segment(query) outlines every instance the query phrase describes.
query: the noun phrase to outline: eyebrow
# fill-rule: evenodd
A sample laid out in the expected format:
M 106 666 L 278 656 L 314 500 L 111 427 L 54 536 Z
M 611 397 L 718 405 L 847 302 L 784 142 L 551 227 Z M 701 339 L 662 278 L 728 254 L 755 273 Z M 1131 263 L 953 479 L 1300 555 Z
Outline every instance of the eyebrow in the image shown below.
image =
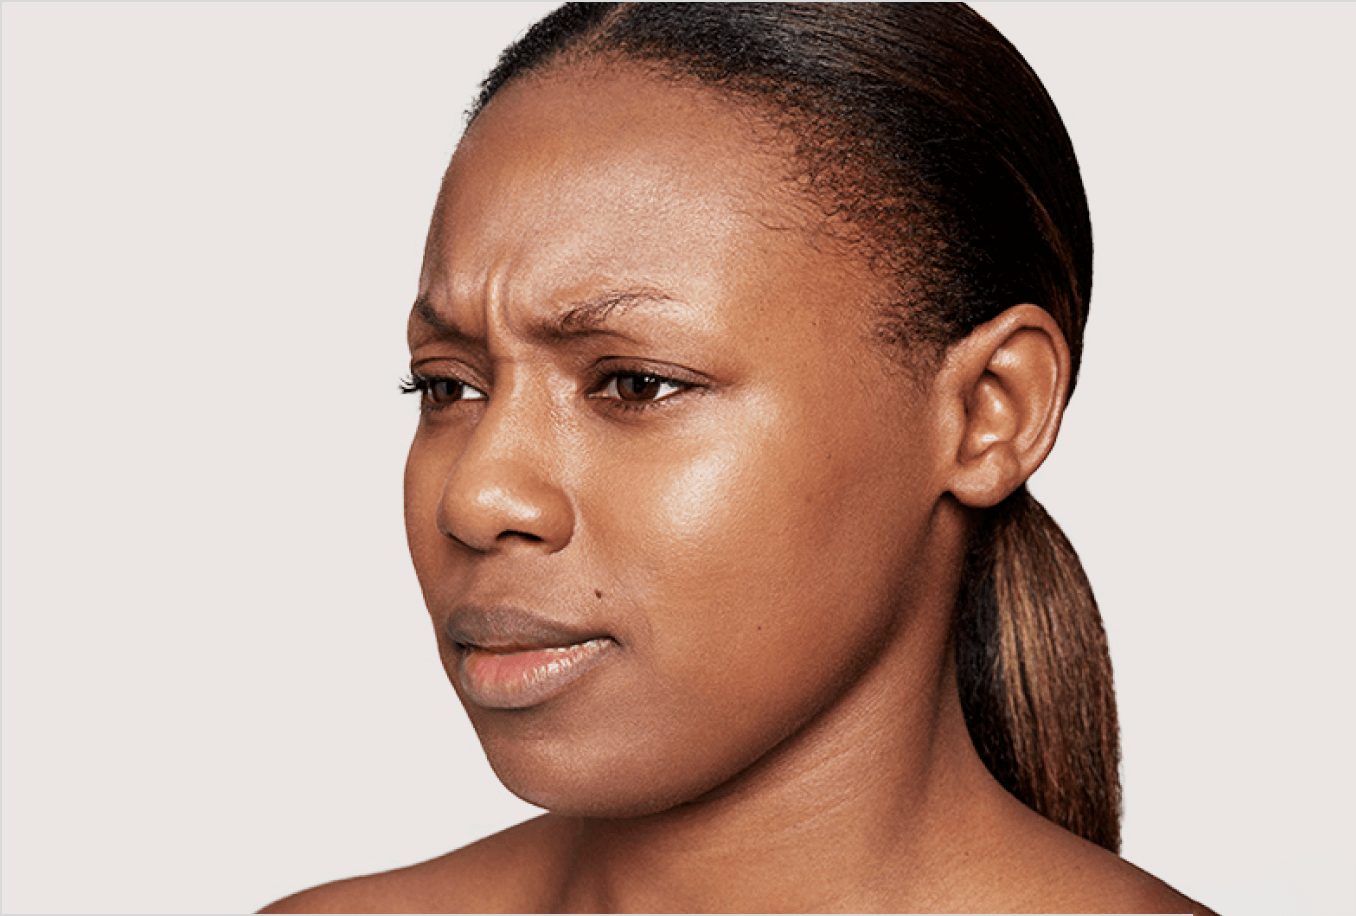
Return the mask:
M 650 288 L 641 288 L 607 291 L 596 296 L 573 304 L 557 317 L 549 322 L 546 331 L 552 337 L 563 337 L 585 335 L 602 332 L 605 324 L 614 317 L 619 317 L 639 305 L 675 303 L 674 299 L 663 292 Z
M 663 292 L 649 287 L 633 288 L 607 291 L 583 300 L 571 303 L 562 312 L 543 321 L 539 328 L 534 329 L 534 336 L 556 340 L 600 334 L 614 333 L 605 329 L 606 323 L 640 305 L 677 303 L 674 298 Z M 418 319 L 442 338 L 470 342 L 474 338 L 442 317 L 427 296 L 421 295 L 415 301 L 413 310 Z
M 441 317 L 426 295 L 421 295 L 416 298 L 413 307 L 413 312 L 422 323 L 426 325 L 441 337 L 456 338 L 466 338 L 465 334 L 455 328 Z

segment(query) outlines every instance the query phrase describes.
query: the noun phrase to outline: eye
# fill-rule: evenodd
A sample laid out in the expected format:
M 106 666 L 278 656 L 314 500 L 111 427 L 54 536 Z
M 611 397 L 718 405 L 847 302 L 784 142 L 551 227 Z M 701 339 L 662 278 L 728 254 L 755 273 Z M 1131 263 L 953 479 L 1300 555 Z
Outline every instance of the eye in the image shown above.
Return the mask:
M 688 388 L 687 384 L 671 379 L 648 373 L 615 373 L 595 396 L 631 403 L 660 401 Z
M 426 376 L 415 373 L 401 383 L 401 390 L 406 393 L 420 393 L 423 406 L 435 409 L 441 408 L 457 402 L 485 400 L 487 396 L 484 392 L 456 378 L 437 376 Z

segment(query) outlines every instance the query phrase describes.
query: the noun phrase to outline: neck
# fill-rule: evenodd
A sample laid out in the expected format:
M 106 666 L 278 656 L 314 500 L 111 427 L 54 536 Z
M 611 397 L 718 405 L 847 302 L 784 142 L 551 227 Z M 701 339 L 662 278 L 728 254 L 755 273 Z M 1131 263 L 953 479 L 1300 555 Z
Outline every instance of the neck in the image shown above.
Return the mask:
M 896 643 L 914 649 L 909 658 L 884 658 L 843 699 L 735 780 L 697 800 L 651 816 L 621 819 L 561 818 L 571 861 L 557 902 L 563 909 L 602 911 L 753 911 L 914 909 L 903 905 L 909 899 L 924 907 L 944 883 L 953 883 L 969 847 L 984 834 L 985 810 L 1002 794 L 973 750 L 962 716 L 949 652 L 933 650 L 929 667 L 923 640 L 903 639 Z

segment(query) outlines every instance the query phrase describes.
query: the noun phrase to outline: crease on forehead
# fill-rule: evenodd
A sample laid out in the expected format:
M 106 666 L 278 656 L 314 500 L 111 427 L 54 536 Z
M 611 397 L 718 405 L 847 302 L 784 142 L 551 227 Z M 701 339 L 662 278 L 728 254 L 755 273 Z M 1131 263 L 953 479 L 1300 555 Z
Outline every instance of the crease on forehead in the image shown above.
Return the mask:
M 683 309 L 683 303 L 656 287 L 634 286 L 625 288 L 608 289 L 582 300 L 567 302 L 562 307 L 550 309 L 533 319 L 524 330 L 526 337 L 547 342 L 593 335 L 618 333 L 610 324 L 640 306 L 658 307 L 662 310 Z M 424 324 L 437 338 L 479 344 L 481 336 L 458 326 L 455 321 L 440 314 L 431 297 L 422 293 L 415 301 L 412 312 L 412 334 L 416 323 Z
M 604 100 L 597 104 L 609 136 L 636 137 L 645 164 L 659 188 L 685 173 L 715 176 L 715 181 L 686 199 L 693 206 L 705 193 L 718 207 L 706 223 L 711 230 L 726 222 L 726 231 L 743 232 L 734 221 L 779 233 L 799 233 L 813 250 L 834 247 L 846 260 L 859 261 L 857 252 L 828 243 L 823 234 L 824 213 L 796 179 L 799 169 L 783 126 L 767 120 L 758 108 L 707 86 L 669 79 L 637 67 L 565 68 L 530 75 L 503 88 L 470 127 L 445 175 L 429 236 L 420 294 L 410 326 L 413 336 L 416 319 L 436 334 L 471 340 L 485 335 L 482 323 L 505 318 L 505 308 L 535 325 L 534 336 L 559 338 L 593 332 L 640 304 L 681 300 L 624 265 L 592 264 L 603 275 L 611 273 L 616 281 L 576 290 L 583 298 L 572 300 L 568 288 L 541 286 L 517 271 L 526 264 L 486 264 L 504 257 L 519 263 L 519 255 L 456 244 L 459 203 L 467 203 L 472 214 L 499 209 L 482 184 L 463 185 L 458 166 L 466 167 L 468 157 L 491 155 L 492 169 L 503 169 L 495 147 L 509 137 L 528 150 L 531 130 L 550 130 L 548 122 L 580 104 L 578 91 L 621 91 L 626 112 L 643 103 L 648 117 L 619 124 Z M 712 121 L 694 121 L 676 131 L 673 117 L 653 118 L 653 111 L 668 108 L 647 97 L 654 93 L 683 97 L 682 107 L 710 113 Z M 587 181 L 576 187 L 561 179 L 565 186 L 540 198 L 553 209 L 582 201 L 581 215 L 613 197 L 586 194 Z M 600 170 L 590 162 L 600 149 L 605 160 L 624 147 L 597 145 L 597 133 L 575 149 L 547 144 L 600 175 L 617 176 L 616 167 Z M 675 163 L 667 169 L 654 156 L 652 142 L 660 133 L 678 138 Z M 700 147 L 726 157 L 725 168 L 692 171 L 691 153 Z M 526 300 L 517 299 L 529 290 L 509 290 L 519 278 L 537 287 Z M 463 315 L 474 326 L 455 328 L 449 314 Z M 521 239 L 522 221 L 501 236 Z M 568 104 L 560 105 L 552 96 L 564 86 Z M 623 197 L 612 201 L 624 211 L 635 207 Z M 542 245 L 532 245 L 534 260 L 544 253 Z M 595 250 L 605 255 L 618 250 L 605 245 Z M 574 252 L 570 273 L 581 267 Z M 691 293 L 677 276 L 678 289 Z M 545 122 L 533 115 L 545 111 Z

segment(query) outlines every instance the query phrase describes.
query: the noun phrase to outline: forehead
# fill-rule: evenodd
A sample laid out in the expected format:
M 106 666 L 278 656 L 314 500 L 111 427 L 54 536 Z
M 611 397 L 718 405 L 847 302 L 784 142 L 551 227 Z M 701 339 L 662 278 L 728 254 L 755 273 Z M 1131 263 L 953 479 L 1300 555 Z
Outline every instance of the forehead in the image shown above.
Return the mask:
M 708 90 L 624 69 L 600 70 L 590 68 L 525 79 L 508 85 L 492 100 L 466 134 L 451 163 L 444 183 L 454 215 L 483 215 L 483 205 L 504 214 L 504 194 L 508 188 L 521 193 L 522 203 L 557 216 L 605 210 L 663 215 L 653 210 L 680 195 L 692 204 L 703 202 L 728 210 L 800 209 L 784 180 L 788 161 L 773 147 L 773 133 L 762 126 L 755 110 L 740 107 Z
M 788 161 L 770 128 L 755 114 L 713 93 L 630 70 L 571 70 L 512 83 L 497 95 L 468 130 L 448 170 L 428 242 L 420 297 L 448 308 L 457 303 L 481 303 L 490 294 L 544 307 L 554 300 L 587 298 L 601 286 L 657 288 L 689 298 L 741 275 L 802 267 L 808 258 L 833 273 L 858 267 L 837 245 L 815 243 L 808 231 L 815 208 L 794 189 Z

